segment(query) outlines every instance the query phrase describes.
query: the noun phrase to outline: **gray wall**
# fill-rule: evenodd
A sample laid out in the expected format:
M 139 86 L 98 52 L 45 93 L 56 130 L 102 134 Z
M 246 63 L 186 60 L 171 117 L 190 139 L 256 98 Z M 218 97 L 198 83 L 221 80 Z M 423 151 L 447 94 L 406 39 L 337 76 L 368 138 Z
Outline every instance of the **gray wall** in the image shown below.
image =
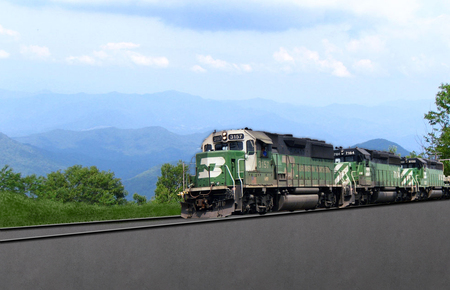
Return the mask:
M 0 243 L 0 289 L 7 289 L 342 289 L 447 289 L 450 282 L 450 201 L 439 201 L 389 206 L 319 212 L 198 224 L 83 236 L 8 243 Z

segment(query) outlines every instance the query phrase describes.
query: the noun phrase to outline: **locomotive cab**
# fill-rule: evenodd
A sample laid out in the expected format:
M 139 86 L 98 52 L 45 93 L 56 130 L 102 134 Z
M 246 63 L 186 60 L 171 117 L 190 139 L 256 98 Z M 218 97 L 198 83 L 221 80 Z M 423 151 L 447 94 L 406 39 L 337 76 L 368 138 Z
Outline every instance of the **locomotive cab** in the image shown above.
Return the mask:
M 412 200 L 418 199 L 439 198 L 444 194 L 443 188 L 444 184 L 443 163 L 433 160 L 419 157 L 417 158 L 402 158 L 402 185 L 412 188 L 410 190 L 412 193 Z
M 334 151 L 335 163 L 335 184 L 337 185 L 348 186 L 346 185 L 354 186 L 370 184 L 371 182 L 371 173 L 370 164 L 371 156 L 369 152 L 365 149 L 360 148 L 356 147 L 357 148 L 349 148 L 347 149 L 339 148 Z
M 241 190 L 244 185 L 245 173 L 249 171 L 253 171 L 257 170 L 257 160 L 260 158 L 271 158 L 271 149 L 272 141 L 264 133 L 251 131 L 250 129 L 243 129 L 239 130 L 227 130 L 218 132 L 214 132 L 205 139 L 202 144 L 202 152 L 196 155 L 196 175 L 191 177 L 193 182 L 190 187 L 183 192 L 182 213 L 182 217 L 217 217 L 230 215 L 235 209 L 235 202 L 242 194 Z

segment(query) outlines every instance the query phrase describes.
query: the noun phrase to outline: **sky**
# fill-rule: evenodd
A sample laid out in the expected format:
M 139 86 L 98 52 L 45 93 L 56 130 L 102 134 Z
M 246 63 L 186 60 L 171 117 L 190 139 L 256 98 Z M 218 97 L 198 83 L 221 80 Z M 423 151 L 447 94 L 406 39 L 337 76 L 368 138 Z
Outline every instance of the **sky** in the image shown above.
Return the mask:
M 246 0 L 185 1 L 179 0 L 34 0 L 0 0 L 0 89 L 16 91 L 37 92 L 44 90 L 60 93 L 107 93 L 112 91 L 142 94 L 173 90 L 200 96 L 207 99 L 234 100 L 260 98 L 301 105 L 323 106 L 335 103 L 375 105 L 395 100 L 405 101 L 427 99 L 433 101 L 440 84 L 450 82 L 450 1 L 402 0 Z

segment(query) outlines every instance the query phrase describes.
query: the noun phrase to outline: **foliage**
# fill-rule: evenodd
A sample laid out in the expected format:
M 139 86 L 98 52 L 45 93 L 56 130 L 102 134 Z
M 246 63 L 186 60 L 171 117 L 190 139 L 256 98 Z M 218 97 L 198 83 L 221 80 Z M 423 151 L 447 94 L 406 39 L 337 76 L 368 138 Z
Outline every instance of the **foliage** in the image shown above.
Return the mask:
M 125 197 L 127 194 L 119 178 L 115 178 L 113 172 L 100 171 L 96 166 L 84 167 L 80 165 L 76 165 L 66 169 L 64 172 L 58 171 L 49 173 L 45 179 L 43 186 L 35 194 L 40 198 L 45 198 L 57 201 L 68 202 L 82 202 L 90 204 L 105 205 L 123 204 L 126 202 Z
M 397 150 L 398 150 L 397 146 L 393 145 L 389 145 L 388 152 L 398 155 L 399 156 L 401 156 L 401 154 L 399 153 L 397 154 Z
M 184 163 L 180 160 L 175 166 L 168 163 L 162 165 L 161 170 L 161 176 L 158 177 L 157 186 L 153 200 L 154 202 L 159 203 L 172 203 L 176 202 L 181 201 L 181 197 L 178 194 L 183 191 L 183 173 L 186 174 L 186 167 L 184 167 Z
M 141 205 L 147 203 L 147 198 L 144 196 L 140 195 L 136 193 L 134 193 L 133 196 L 133 200 L 139 205 Z
M 425 136 L 425 140 L 430 145 L 426 148 L 426 153 L 430 156 L 441 159 L 450 159 L 450 84 L 443 84 L 439 87 L 440 91 L 436 95 L 435 102 L 437 109 L 436 111 L 430 111 L 424 116 L 431 126 L 431 131 Z M 445 169 L 446 174 L 450 173 L 450 169 L 448 164 L 446 164 Z
M 84 203 L 65 203 L 44 199 L 36 199 L 27 197 L 14 192 L 0 191 L 0 227 L 10 227 L 34 225 L 79 222 L 124 219 L 176 215 L 180 215 L 181 207 L 177 204 L 162 205 L 149 203 L 138 205 L 134 203 L 129 203 L 122 205 L 105 206 L 97 205 L 91 205 Z
M 421 158 L 425 157 L 425 153 L 423 152 L 419 154 L 414 151 L 411 151 L 409 155 L 406 156 L 406 158 Z
M 14 173 L 12 169 L 7 165 L 5 165 L 0 171 L 0 190 L 5 190 L 18 193 L 22 193 L 22 195 L 25 191 L 24 185 L 22 181 L 22 178 L 20 173 Z
M 0 170 L 0 191 L 4 191 L 3 190 L 21 194 L 31 194 L 35 192 L 40 190 L 42 186 L 43 178 L 35 175 L 31 175 L 24 177 L 21 176 L 21 173 L 15 173 L 12 168 L 6 165 Z

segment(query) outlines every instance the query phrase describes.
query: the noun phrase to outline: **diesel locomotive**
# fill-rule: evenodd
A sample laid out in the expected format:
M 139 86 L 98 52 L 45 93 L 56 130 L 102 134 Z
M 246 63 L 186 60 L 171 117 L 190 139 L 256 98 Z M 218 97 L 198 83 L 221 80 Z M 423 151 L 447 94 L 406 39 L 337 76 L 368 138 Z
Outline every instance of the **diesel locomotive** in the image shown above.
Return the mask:
M 189 186 L 182 193 L 181 212 L 182 218 L 223 217 L 233 214 L 258 213 L 262 214 L 273 211 L 283 211 L 306 210 L 318 208 L 342 207 L 372 203 L 396 202 L 449 197 L 449 190 L 445 182 L 442 163 L 422 158 L 402 159 L 393 153 L 359 148 L 336 148 L 323 141 L 307 138 L 297 138 L 289 134 L 278 134 L 253 130 L 247 128 L 238 130 L 226 130 L 212 133 L 202 142 L 202 152 L 195 155 L 195 174 L 190 177 Z

